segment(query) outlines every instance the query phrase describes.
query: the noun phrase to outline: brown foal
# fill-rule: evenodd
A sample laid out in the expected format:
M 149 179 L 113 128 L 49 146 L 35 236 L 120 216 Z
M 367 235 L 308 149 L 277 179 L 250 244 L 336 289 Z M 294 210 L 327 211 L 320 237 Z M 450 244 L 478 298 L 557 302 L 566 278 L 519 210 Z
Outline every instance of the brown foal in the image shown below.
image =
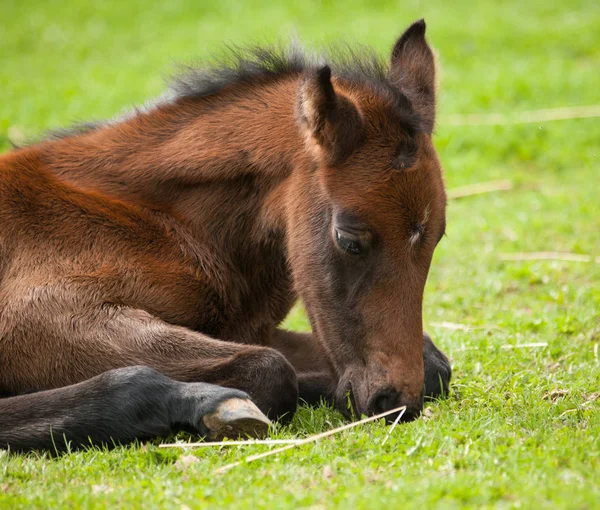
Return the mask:
M 424 396 L 445 393 L 451 376 L 447 360 L 422 330 L 422 296 L 433 252 L 444 232 L 446 198 L 441 169 L 431 138 L 435 114 L 435 61 L 425 38 L 425 22 L 417 21 L 396 41 L 387 65 L 372 56 L 353 54 L 314 62 L 295 49 L 284 52 L 257 49 L 220 68 L 191 71 L 174 83 L 170 97 L 117 121 L 82 127 L 0 156 L 0 394 L 0 446 L 21 450 L 133 441 L 186 429 L 209 435 L 264 434 L 267 418 L 293 414 L 299 397 L 312 403 L 326 397 L 345 413 L 373 414 L 406 404 L 405 420 L 420 414 Z M 297 299 L 304 300 L 313 334 L 291 333 L 278 327 Z

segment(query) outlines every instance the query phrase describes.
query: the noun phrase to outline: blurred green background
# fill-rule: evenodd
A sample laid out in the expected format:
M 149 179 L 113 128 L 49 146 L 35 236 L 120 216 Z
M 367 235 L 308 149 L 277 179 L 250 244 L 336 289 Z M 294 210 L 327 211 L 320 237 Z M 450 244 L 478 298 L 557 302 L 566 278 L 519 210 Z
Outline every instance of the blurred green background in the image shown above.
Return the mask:
M 386 56 L 395 39 L 410 22 L 425 17 L 428 39 L 440 58 L 439 116 L 435 139 L 449 188 L 499 179 L 510 180 L 513 190 L 449 201 L 447 235 L 436 251 L 424 301 L 424 325 L 453 361 L 454 381 L 449 399 L 428 406 L 424 419 L 398 428 L 384 446 L 386 427 L 378 424 L 271 460 L 237 468 L 223 477 L 212 477 L 214 467 L 241 458 L 238 450 L 202 452 L 184 474 L 177 467 L 178 453 L 159 453 L 153 446 L 69 455 L 56 461 L 33 457 L 0 457 L 0 506 L 82 506 L 127 505 L 132 508 L 217 506 L 295 508 L 461 507 L 592 508 L 600 506 L 600 360 L 600 264 L 557 261 L 505 262 L 501 253 L 551 251 L 600 256 L 600 119 L 596 117 L 535 123 L 454 126 L 454 115 L 522 112 L 547 108 L 600 105 L 600 2 L 594 0 L 402 1 L 184 1 L 1 0 L 0 5 L 0 149 L 78 120 L 109 118 L 164 91 L 164 77 L 176 71 L 176 63 L 201 63 L 221 50 L 222 44 L 284 41 L 296 34 L 309 45 L 339 41 L 367 43 Z M 284 438 L 328 429 L 341 419 L 332 409 L 301 409 L 291 426 L 277 432 Z M 287 320 L 287 327 L 309 328 L 299 306 Z
M 186 0 L 154 1 L 127 1 L 3 0 L 0 6 L 0 85 L 3 97 L 0 106 L 1 131 L 4 137 L 9 126 L 32 133 L 51 126 L 61 126 L 78 118 L 108 117 L 128 106 L 158 95 L 163 89 L 163 76 L 175 70 L 174 62 L 189 63 L 206 59 L 225 44 L 284 40 L 297 33 L 308 45 L 341 40 L 368 44 L 387 54 L 396 36 L 413 20 L 424 17 L 428 24 L 428 38 L 439 53 L 441 68 L 440 114 L 449 113 L 590 104 L 598 101 L 597 73 L 598 69 L 598 1 L 553 2 L 536 0 L 524 2 L 500 0 L 495 2 L 385 1 L 295 1 L 269 2 L 224 0 L 217 2 Z

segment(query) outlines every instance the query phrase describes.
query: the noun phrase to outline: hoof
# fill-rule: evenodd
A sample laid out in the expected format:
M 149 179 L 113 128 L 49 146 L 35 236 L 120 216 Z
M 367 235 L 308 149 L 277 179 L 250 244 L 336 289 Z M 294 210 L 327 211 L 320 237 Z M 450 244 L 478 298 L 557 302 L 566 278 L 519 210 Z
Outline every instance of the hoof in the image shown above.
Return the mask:
M 246 399 L 236 398 L 231 398 L 221 403 L 213 413 L 206 415 L 203 419 L 204 423 L 208 430 L 207 439 L 214 441 L 218 441 L 224 438 L 236 439 L 239 437 L 262 438 L 266 436 L 271 422 L 258 408 L 252 401 Z

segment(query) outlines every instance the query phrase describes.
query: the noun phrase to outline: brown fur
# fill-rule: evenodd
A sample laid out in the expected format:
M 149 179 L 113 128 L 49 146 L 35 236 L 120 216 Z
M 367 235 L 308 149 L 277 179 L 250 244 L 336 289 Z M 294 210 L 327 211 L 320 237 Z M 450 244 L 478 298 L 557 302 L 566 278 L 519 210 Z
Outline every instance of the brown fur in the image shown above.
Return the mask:
M 8 153 L 0 158 L 0 393 L 11 394 L 70 385 L 118 367 L 145 364 L 177 380 L 210 382 L 247 391 L 262 409 L 278 415 L 295 409 L 298 383 L 311 378 L 333 388 L 337 405 L 343 410 L 348 389 L 358 412 L 372 412 L 406 403 L 410 417 L 420 413 L 424 380 L 422 296 L 432 254 L 445 226 L 445 195 L 440 166 L 431 139 L 434 115 L 434 70 L 432 54 L 424 38 L 424 22 L 416 22 L 399 40 L 393 50 L 387 86 L 348 78 L 325 66 L 311 66 L 274 76 L 234 80 L 210 94 L 184 94 L 124 120 Z M 287 333 L 277 328 L 299 296 L 305 302 L 313 331 L 312 336 Z M 364 254 L 352 255 L 336 246 L 337 227 L 354 232 L 367 246 Z

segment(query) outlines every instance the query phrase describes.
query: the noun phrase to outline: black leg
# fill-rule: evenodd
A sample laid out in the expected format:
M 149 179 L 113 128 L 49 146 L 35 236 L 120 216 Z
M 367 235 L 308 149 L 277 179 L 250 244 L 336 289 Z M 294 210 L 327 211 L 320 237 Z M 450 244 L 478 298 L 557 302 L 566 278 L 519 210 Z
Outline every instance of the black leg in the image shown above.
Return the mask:
M 112 370 L 75 385 L 0 400 L 0 447 L 17 451 L 38 450 L 63 451 L 67 449 L 93 445 L 127 444 L 133 441 L 166 436 L 181 430 L 187 430 L 214 438 L 243 435 L 260 436 L 267 432 L 269 422 L 244 392 L 204 383 L 183 383 L 175 381 L 148 367 L 138 366 Z

